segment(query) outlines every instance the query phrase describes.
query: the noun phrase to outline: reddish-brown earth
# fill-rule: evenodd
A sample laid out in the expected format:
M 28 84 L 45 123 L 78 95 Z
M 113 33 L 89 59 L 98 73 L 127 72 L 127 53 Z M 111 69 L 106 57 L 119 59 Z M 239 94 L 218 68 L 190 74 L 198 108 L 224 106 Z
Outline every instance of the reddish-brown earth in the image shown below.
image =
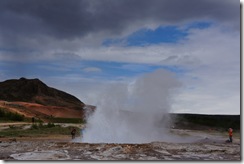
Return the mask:
M 73 118 L 82 118 L 83 116 L 83 110 L 79 110 L 66 107 L 52 106 L 47 106 L 35 103 L 19 102 L 12 102 L 0 101 L 0 107 L 4 108 L 4 109 L 14 113 L 16 112 L 27 117 L 36 117 L 42 119 L 52 116 L 54 117 Z

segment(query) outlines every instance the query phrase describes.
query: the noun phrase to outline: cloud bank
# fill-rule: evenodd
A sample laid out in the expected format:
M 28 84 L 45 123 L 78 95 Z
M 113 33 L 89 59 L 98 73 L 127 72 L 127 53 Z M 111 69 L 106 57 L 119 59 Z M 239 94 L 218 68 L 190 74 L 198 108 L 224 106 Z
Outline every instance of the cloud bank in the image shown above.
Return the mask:
M 97 90 L 102 89 L 114 82 L 121 81 L 127 83 L 142 74 L 161 68 L 168 70 L 177 75 L 178 80 L 183 84 L 182 90 L 175 98 L 172 109 L 176 112 L 219 113 L 240 113 L 240 2 L 232 0 L 155 0 L 123 0 L 119 1 L 109 0 L 68 0 L 34 0 L 1 0 L 0 5 L 0 61 L 0 80 L 5 80 L 11 78 L 17 78 L 24 76 L 43 79 L 53 86 L 70 92 L 89 104 L 95 104 Z M 145 45 L 128 44 L 129 39 L 139 32 L 140 36 L 149 34 L 143 31 L 149 31 L 154 34 L 159 28 L 174 27 L 176 31 L 183 35 L 170 42 L 155 42 L 147 40 Z M 198 22 L 207 22 L 208 26 L 202 27 L 194 25 Z M 103 44 L 108 40 L 117 41 L 108 45 Z M 173 33 L 168 37 L 175 37 Z M 162 38 L 166 36 L 162 34 Z
M 240 5 L 237 1 L 227 0 L 201 0 L 197 1 L 191 0 L 182 0 L 180 1 L 174 0 L 169 1 L 165 0 L 124 0 L 120 1 L 106 0 L 102 1 L 94 0 L 79 0 L 81 1 L 71 0 L 68 1 L 64 0 L 36 0 L 38 1 L 24 0 L 20 1 L 16 0 L 7 1 L 7 0 L 0 1 L 0 21 L 3 22 L 0 29 L 1 45 L 8 49 L 19 48 L 23 48 L 27 49 L 29 44 L 38 46 L 40 44 L 46 45 L 55 42 L 62 45 L 62 42 L 75 42 L 75 40 L 87 41 L 91 37 L 95 37 L 99 40 L 91 39 L 90 42 L 94 44 L 106 38 L 105 37 L 119 36 L 131 33 L 139 28 L 145 27 L 152 28 L 172 24 L 181 24 L 198 20 L 208 20 L 213 21 L 233 27 L 239 31 L 239 25 L 240 13 L 239 11 Z M 41 46 L 41 48 L 46 48 Z

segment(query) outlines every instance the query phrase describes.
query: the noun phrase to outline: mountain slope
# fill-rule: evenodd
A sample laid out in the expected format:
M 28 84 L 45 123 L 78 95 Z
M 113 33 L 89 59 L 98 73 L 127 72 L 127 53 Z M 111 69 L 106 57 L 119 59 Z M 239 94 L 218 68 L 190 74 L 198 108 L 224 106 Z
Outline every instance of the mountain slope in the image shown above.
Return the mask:
M 41 81 L 38 79 L 33 79 L 19 78 L 21 79 L 17 79 L 7 80 L 3 82 L 0 82 L 0 100 L 11 101 L 20 101 L 25 102 L 36 103 L 41 104 L 47 106 L 52 106 L 67 107 L 75 109 L 82 109 L 86 105 L 77 98 L 69 94 L 54 88 L 49 87 Z

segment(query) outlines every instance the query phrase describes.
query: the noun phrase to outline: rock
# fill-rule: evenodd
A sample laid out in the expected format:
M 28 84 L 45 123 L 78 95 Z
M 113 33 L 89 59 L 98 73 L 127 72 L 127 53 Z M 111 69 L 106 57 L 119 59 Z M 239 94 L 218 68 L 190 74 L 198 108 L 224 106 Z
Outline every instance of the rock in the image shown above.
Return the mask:
M 40 151 L 38 152 L 30 152 L 15 154 L 10 155 L 10 157 L 11 157 L 18 160 L 42 160 L 40 159 L 53 160 L 57 159 L 61 160 L 65 160 L 69 159 L 69 156 L 65 153 L 58 151 Z

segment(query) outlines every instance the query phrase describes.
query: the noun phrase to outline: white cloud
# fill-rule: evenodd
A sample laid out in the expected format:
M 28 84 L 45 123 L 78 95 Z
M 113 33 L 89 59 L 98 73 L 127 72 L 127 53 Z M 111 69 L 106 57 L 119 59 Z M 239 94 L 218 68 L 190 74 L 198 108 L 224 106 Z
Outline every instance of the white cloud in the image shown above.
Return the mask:
M 189 50 L 184 51 L 191 51 L 194 56 L 201 60 L 201 65 L 193 67 L 187 74 L 187 76 L 181 80 L 184 81 L 185 85 L 190 87 L 194 87 L 194 89 L 184 89 L 181 94 L 176 97 L 175 111 L 178 111 L 192 113 L 230 114 L 240 114 L 240 49 L 239 34 L 237 33 L 224 32 L 220 30 L 216 29 L 208 29 L 200 33 L 196 32 L 190 37 L 190 41 Z M 193 77 L 197 77 L 197 80 L 192 80 Z
M 71 53 L 79 59 L 101 61 L 109 61 L 130 63 L 133 65 L 124 65 L 124 67 L 133 69 L 134 65 L 132 64 L 141 63 L 157 65 L 180 66 L 188 70 L 179 76 L 179 78 L 183 85 L 181 92 L 175 98 L 175 103 L 172 105 L 175 112 L 201 113 L 230 114 L 240 114 L 240 32 L 236 31 L 232 31 L 221 26 L 212 26 L 206 29 L 191 30 L 191 32 L 187 39 L 177 44 L 165 44 L 153 45 L 142 47 L 91 47 L 82 45 L 78 48 L 66 50 L 57 46 L 55 50 L 51 48 L 44 52 L 42 57 L 37 55 L 32 57 L 32 60 L 41 60 L 39 59 L 53 60 L 57 58 L 57 54 L 67 53 Z M 74 78 L 68 76 L 69 83 L 75 81 L 77 85 L 69 86 L 71 93 L 82 99 L 86 99 L 87 102 L 96 102 L 94 97 L 99 89 L 104 87 L 96 87 L 97 78 L 93 84 L 88 81 L 82 83 L 82 78 L 74 76 Z M 102 71 L 101 68 L 93 67 L 87 67 L 82 71 L 91 72 L 98 72 Z M 60 84 L 60 87 L 67 89 L 67 84 Z M 74 41 L 77 46 L 80 40 Z M 0 54 L 0 57 L 7 57 L 3 54 Z M 105 83 L 101 83 L 101 86 L 105 86 Z M 87 90 L 88 82 L 90 87 Z M 91 95 L 87 97 L 83 95 Z
M 168 44 L 154 45 L 146 47 L 112 47 L 108 48 L 101 47 L 97 50 L 86 50 L 86 53 L 79 54 L 84 58 L 96 59 L 100 60 L 137 63 L 157 64 L 182 66 L 188 70 L 179 78 L 184 85 L 181 92 L 178 96 L 175 97 L 174 110 L 176 112 L 223 114 L 240 114 L 240 47 L 239 32 L 231 32 L 220 27 L 214 27 L 208 29 L 192 31 L 187 40 L 181 43 L 175 45 L 173 44 Z M 173 60 L 164 60 L 170 58 Z
M 102 72 L 102 69 L 95 67 L 87 67 L 81 70 L 85 71 L 83 72 Z

